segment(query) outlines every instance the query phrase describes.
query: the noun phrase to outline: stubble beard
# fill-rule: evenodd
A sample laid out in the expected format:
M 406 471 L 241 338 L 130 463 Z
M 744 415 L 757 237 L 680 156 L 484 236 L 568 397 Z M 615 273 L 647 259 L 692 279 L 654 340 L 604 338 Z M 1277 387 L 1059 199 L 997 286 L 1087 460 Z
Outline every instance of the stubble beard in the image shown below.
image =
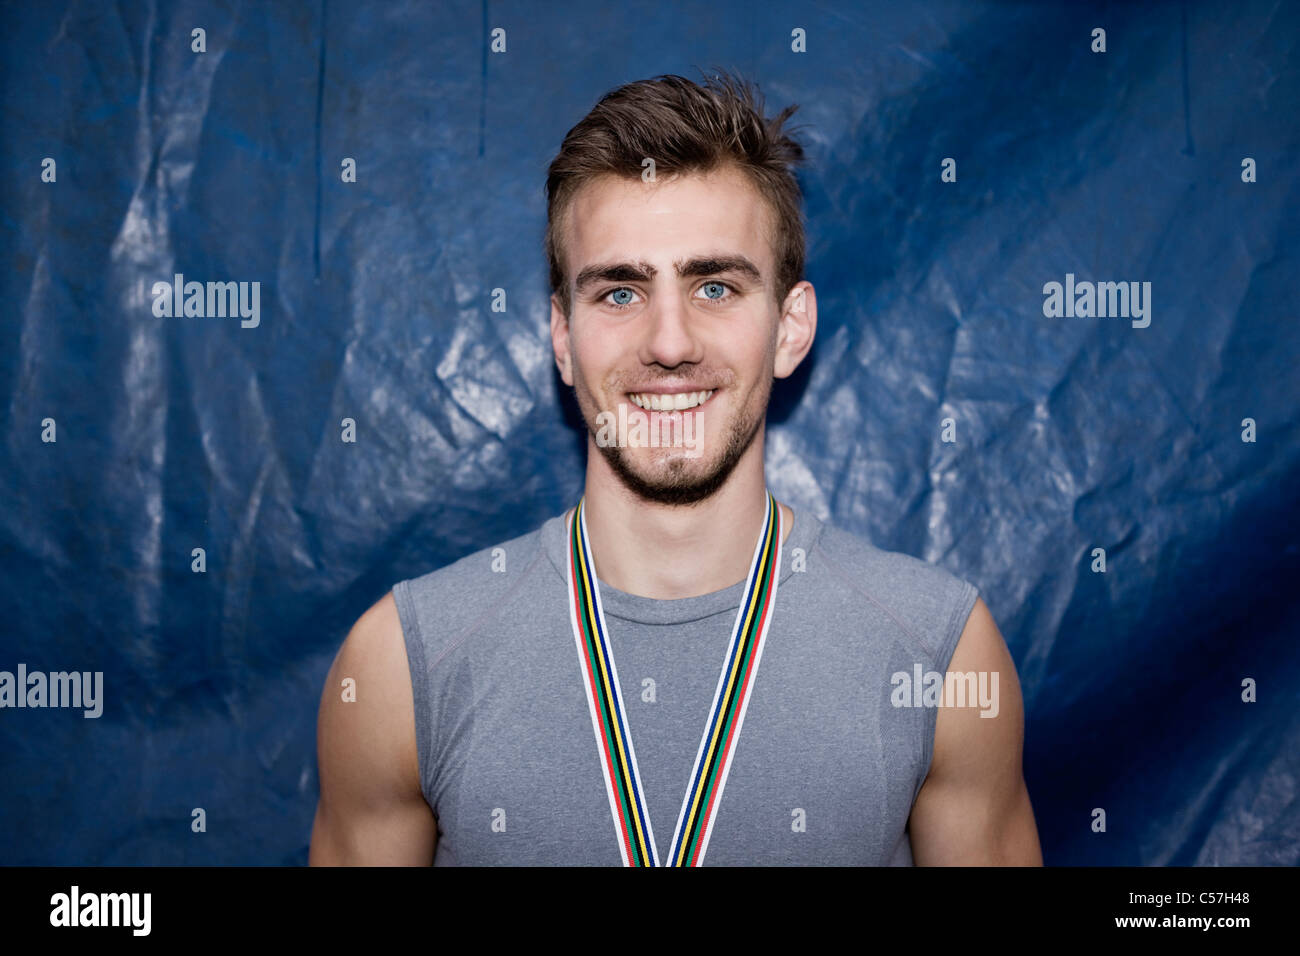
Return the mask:
M 755 438 L 763 423 L 771 384 L 769 380 L 763 396 L 748 419 L 744 408 L 736 412 L 727 424 L 724 450 L 714 466 L 703 474 L 693 474 L 688 470 L 690 459 L 677 457 L 668 462 L 666 472 L 660 469 L 655 477 L 649 478 L 642 474 L 629 462 L 626 449 L 614 444 L 603 444 L 596 440 L 595 414 L 588 414 L 588 408 L 592 406 L 589 395 L 586 401 L 580 401 L 592 442 L 599 450 L 616 476 L 629 491 L 646 502 L 667 505 L 691 505 L 707 499 L 722 488 Z

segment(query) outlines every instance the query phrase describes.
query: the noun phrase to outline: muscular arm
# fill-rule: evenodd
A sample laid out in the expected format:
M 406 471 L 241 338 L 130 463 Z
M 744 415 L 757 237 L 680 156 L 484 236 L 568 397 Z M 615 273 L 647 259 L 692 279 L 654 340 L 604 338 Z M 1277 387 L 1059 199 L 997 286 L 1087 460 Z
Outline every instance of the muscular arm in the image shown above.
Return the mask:
M 327 677 L 319 708 L 317 735 L 320 794 L 309 850 L 309 865 L 432 865 L 437 836 L 436 821 L 420 787 L 412 689 L 407 658 L 395 601 L 390 592 L 358 619 L 337 655 Z M 342 681 L 349 676 L 355 680 L 356 700 L 348 703 L 342 699 Z
M 1014 664 L 999 630 L 982 599 L 977 599 L 949 664 L 949 672 L 998 672 L 998 716 L 982 718 L 979 706 L 938 708 L 931 768 L 913 806 L 909 823 L 914 862 L 918 865 L 1043 865 L 1035 821 L 1022 770 L 1023 708 L 1021 692 Z

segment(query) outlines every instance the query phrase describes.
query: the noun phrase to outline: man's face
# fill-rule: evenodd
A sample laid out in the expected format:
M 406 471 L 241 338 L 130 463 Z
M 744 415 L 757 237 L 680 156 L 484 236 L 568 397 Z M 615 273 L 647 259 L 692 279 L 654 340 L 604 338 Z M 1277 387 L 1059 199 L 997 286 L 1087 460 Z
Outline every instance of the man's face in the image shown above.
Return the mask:
M 660 177 L 656 182 L 608 177 L 588 183 L 576 194 L 567 223 L 566 264 L 573 304 L 568 322 L 553 304 L 553 340 L 564 381 L 573 388 L 595 445 L 627 488 L 648 500 L 679 505 L 704 499 L 720 487 L 762 430 L 772 383 L 779 311 L 771 289 L 774 273 L 768 205 L 740 171 L 728 168 L 706 173 Z M 624 447 L 599 439 L 604 411 L 617 420 L 623 403 L 626 416 L 644 415 L 652 422 L 669 417 L 676 436 L 692 425 L 699 444 L 693 452 L 684 447 Z

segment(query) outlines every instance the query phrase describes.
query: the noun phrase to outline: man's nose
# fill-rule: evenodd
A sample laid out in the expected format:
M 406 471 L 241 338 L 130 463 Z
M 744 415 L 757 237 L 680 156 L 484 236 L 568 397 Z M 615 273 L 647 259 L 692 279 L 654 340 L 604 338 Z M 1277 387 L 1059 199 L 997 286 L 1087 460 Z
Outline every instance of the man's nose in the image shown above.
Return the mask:
M 697 362 L 701 360 L 702 344 L 688 304 L 675 289 L 668 295 L 657 295 L 644 316 L 646 323 L 645 337 L 642 343 L 640 359 L 647 364 L 654 363 L 670 368 L 685 362 Z

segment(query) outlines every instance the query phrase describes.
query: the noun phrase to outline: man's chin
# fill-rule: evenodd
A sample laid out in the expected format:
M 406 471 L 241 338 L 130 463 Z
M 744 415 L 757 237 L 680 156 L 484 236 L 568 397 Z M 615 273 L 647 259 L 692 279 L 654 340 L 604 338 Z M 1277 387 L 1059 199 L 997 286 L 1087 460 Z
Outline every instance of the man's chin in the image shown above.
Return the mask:
M 734 467 L 734 461 L 729 468 L 724 461 L 708 462 L 679 455 L 646 460 L 631 460 L 621 449 L 602 447 L 601 450 L 616 475 L 627 489 L 646 501 L 660 504 L 677 505 L 693 504 L 708 498 L 720 489 Z

